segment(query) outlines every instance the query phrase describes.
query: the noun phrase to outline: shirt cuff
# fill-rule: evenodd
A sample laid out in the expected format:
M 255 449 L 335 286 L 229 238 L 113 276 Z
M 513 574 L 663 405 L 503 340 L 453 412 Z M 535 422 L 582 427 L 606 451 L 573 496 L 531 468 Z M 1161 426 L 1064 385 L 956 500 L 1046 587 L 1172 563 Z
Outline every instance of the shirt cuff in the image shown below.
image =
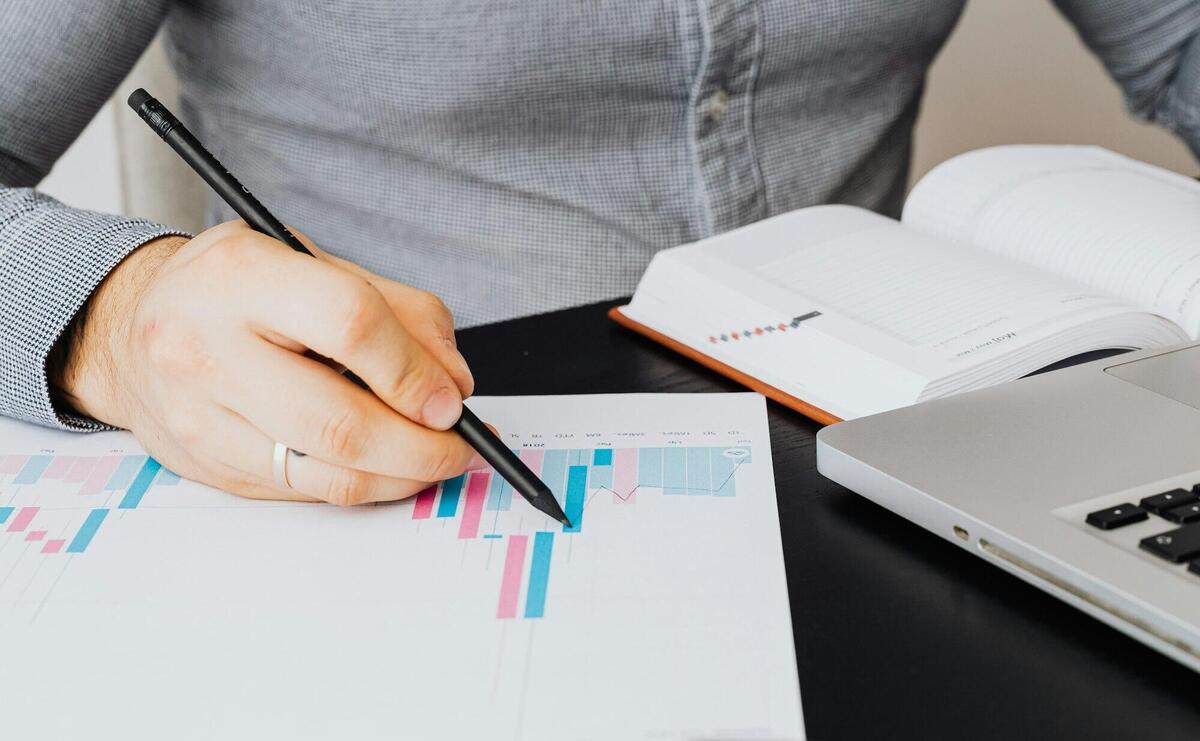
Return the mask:
M 0 404 L 0 414 L 59 429 L 86 431 L 112 429 L 103 423 L 56 409 L 51 398 L 46 369 L 48 355 L 72 320 L 105 277 L 134 249 L 157 237 L 189 234 L 147 221 L 71 208 L 30 189 L 0 189 Z

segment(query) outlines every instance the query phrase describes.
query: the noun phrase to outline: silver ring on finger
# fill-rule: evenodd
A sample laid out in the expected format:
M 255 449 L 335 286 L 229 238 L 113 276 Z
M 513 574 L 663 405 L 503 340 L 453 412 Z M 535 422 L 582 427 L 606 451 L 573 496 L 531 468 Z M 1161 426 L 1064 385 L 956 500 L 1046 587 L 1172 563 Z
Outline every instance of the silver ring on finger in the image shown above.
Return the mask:
M 288 455 L 292 450 L 278 441 L 274 445 L 272 467 L 274 483 L 278 488 L 291 490 L 293 488 L 288 476 Z

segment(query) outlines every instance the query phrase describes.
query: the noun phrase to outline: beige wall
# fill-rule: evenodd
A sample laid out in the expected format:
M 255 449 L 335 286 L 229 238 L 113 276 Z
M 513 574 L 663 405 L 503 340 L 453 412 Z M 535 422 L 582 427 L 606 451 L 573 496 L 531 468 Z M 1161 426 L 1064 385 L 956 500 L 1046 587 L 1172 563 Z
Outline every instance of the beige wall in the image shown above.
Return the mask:
M 1171 135 L 1153 126 L 1136 123 L 1126 114 L 1118 91 L 1048 0 L 970 0 L 962 22 L 931 71 L 929 91 L 917 131 L 914 178 L 953 154 L 997 143 L 1095 143 L 1190 175 L 1200 171 L 1187 149 Z M 131 119 L 122 99 L 135 84 L 127 81 L 118 93 L 122 103 L 105 107 L 44 183 L 42 188 L 74 205 L 106 211 L 118 210 L 189 228 L 199 225 L 202 187 L 167 148 L 156 142 L 149 130 Z M 175 94 L 158 44 L 150 50 L 130 78 L 170 101 Z
M 1126 113 L 1120 91 L 1049 0 L 970 0 L 964 17 L 932 70 L 915 142 L 914 180 L 933 166 L 956 154 L 989 145 L 1008 143 L 1095 143 L 1131 156 L 1190 175 L 1200 173 L 1194 157 L 1176 137 L 1157 126 L 1139 123 Z

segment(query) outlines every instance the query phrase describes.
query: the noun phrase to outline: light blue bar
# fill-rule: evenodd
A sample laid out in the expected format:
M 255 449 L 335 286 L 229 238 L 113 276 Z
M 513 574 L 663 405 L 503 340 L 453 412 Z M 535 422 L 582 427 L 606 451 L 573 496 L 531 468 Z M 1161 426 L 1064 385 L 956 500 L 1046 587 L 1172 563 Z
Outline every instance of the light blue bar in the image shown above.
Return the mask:
M 565 493 L 565 481 L 568 457 L 570 451 L 563 449 L 547 449 L 544 454 L 541 477 L 554 494 L 557 501 L 561 506 L 564 501 Z
M 664 495 L 672 495 L 685 494 L 687 485 L 687 475 L 686 458 L 687 452 L 683 447 L 664 448 L 663 455 L 663 481 L 662 486 Z
M 14 479 L 12 483 L 18 485 L 35 484 L 39 479 L 53 459 L 53 456 L 47 455 L 36 455 L 30 457 Z
M 0 507 L 0 524 L 5 524 L 16 508 L 12 507 Z
M 147 457 L 136 477 L 127 490 L 119 505 L 119 509 L 135 509 L 140 503 L 161 467 L 160 463 L 151 457 Z
M 702 447 L 691 447 L 686 449 L 687 473 L 687 490 L 690 495 L 709 495 L 714 487 L 711 480 L 709 462 L 709 449 Z
M 154 484 L 162 486 L 174 486 L 179 484 L 182 478 L 177 474 L 164 467 L 160 469 L 160 472 Z
M 482 536 L 485 539 L 500 539 L 504 536 L 499 533 L 487 533 Z
M 594 452 L 592 464 L 596 466 L 611 466 L 613 462 L 613 450 L 610 448 L 597 448 Z
M 461 492 L 466 475 L 461 475 L 455 478 L 447 480 L 442 483 L 442 491 L 437 510 L 436 517 L 441 518 L 455 517 Z
M 642 448 L 639 453 L 638 485 L 657 488 L 662 486 L 663 448 Z
M 613 485 L 613 465 L 596 465 L 591 470 L 590 479 L 591 483 L 590 485 L 592 489 L 604 487 L 611 490 Z
M 146 460 L 146 456 L 125 456 L 104 487 L 105 490 L 119 490 L 128 487 Z
M 724 454 L 725 448 L 710 448 L 710 475 L 714 496 L 735 496 L 734 460 Z
M 485 506 L 488 511 L 508 511 L 511 506 L 511 496 L 512 492 L 511 488 L 499 473 L 493 472 L 489 488 L 489 491 Z
M 110 509 L 93 509 L 90 513 L 81 527 L 66 549 L 66 553 L 81 553 L 85 551 L 108 514 Z
M 525 611 L 525 618 L 540 618 L 544 616 L 546 595 L 547 590 L 554 536 L 553 532 L 540 531 L 535 534 L 535 540 L 531 561 Z
M 563 532 L 579 532 L 581 527 L 587 488 L 588 467 L 583 465 L 569 467 L 565 504 L 563 510 L 571 524 L 571 528 L 563 524 Z

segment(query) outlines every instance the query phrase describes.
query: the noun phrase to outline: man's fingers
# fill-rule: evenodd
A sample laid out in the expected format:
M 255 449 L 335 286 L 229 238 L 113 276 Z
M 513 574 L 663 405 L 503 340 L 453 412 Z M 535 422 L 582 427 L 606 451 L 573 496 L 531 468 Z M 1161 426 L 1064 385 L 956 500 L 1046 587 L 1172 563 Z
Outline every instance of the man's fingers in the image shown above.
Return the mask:
M 434 294 L 381 277 L 352 262 L 327 254 L 304 235 L 297 233 L 298 237 L 317 255 L 323 259 L 366 280 L 381 293 L 399 320 L 416 340 L 439 361 L 455 381 L 463 397 L 468 397 L 474 392 L 474 378 L 465 360 L 457 348 L 453 316 L 443 302 Z
M 341 363 L 365 381 L 377 396 L 401 414 L 434 429 L 449 429 L 461 413 L 461 392 L 449 373 L 399 322 L 383 295 L 365 280 L 329 264 L 293 253 L 278 245 L 270 270 L 255 271 L 242 285 L 250 321 L 261 334 L 278 333 Z
M 448 372 L 454 380 L 464 398 L 468 397 L 474 392 L 474 379 L 465 359 L 458 350 L 455 337 L 453 317 L 442 301 L 434 294 L 371 275 L 368 280 L 379 290 L 400 322 L 410 333 Z
M 424 481 L 443 480 L 481 463 L 475 453 L 460 436 L 452 432 L 430 430 L 399 415 L 374 396 L 322 364 L 261 340 L 252 340 L 237 353 L 243 367 L 255 369 L 254 377 L 217 379 L 211 391 L 219 403 L 241 415 L 265 435 L 329 463 L 385 476 Z
M 213 460 L 226 469 L 223 476 L 234 493 L 250 498 L 298 501 L 323 501 L 342 506 L 347 506 L 403 499 L 423 489 L 426 483 L 378 475 L 328 463 L 313 457 L 289 453 L 286 468 L 288 487 L 275 483 L 273 464 L 274 442 L 235 413 L 226 411 L 221 427 L 224 443 L 219 450 L 212 451 Z

